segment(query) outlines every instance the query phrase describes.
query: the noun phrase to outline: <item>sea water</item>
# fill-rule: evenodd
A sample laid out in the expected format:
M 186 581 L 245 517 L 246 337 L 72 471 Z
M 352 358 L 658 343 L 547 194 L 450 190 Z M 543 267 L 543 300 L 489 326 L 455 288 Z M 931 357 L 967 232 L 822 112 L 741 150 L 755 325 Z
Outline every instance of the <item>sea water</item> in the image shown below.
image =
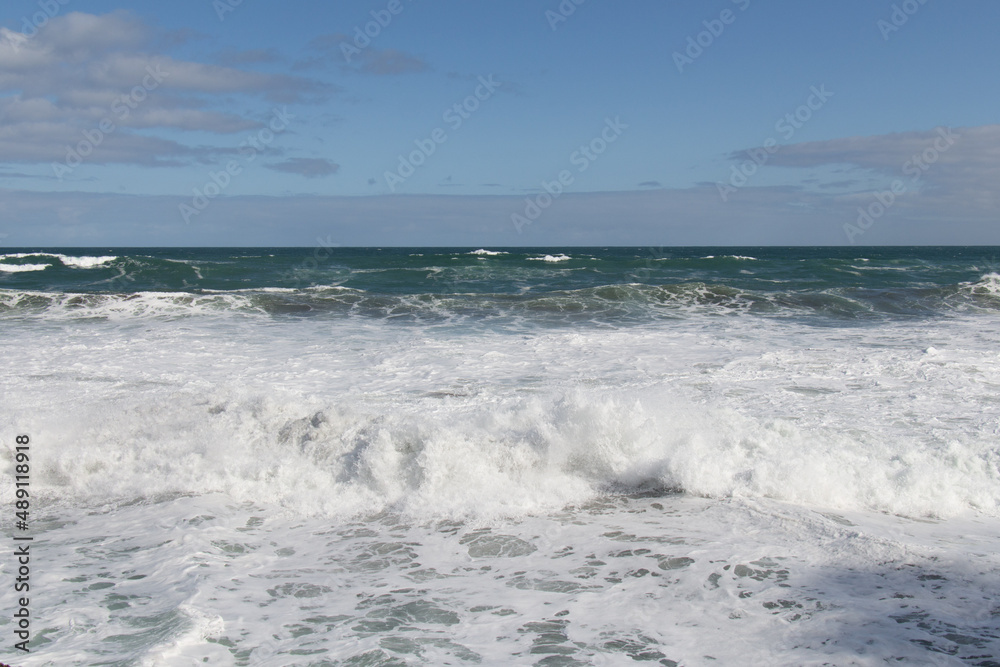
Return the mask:
M 0 661 L 16 665 L 629 665 L 1000 665 L 1000 248 L 334 248 L 298 249 L 12 249 L 0 254 L 0 506 L 6 508 L 0 558 Z M 17 648 L 16 536 L 31 536 L 30 653 Z M 23 532 L 15 527 L 15 435 L 30 436 L 30 521 Z

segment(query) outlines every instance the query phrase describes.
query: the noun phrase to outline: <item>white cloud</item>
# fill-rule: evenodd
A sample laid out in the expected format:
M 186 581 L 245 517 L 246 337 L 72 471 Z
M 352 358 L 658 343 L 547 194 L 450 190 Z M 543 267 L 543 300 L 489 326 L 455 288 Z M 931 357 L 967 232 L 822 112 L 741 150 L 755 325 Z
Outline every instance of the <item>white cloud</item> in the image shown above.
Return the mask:
M 112 123 L 114 129 L 103 138 L 87 158 L 93 164 L 124 163 L 147 165 L 176 164 L 212 153 L 210 148 L 186 146 L 174 138 L 150 136 L 147 132 L 194 131 L 224 134 L 262 127 L 261 122 L 211 107 L 236 95 L 263 100 L 268 104 L 295 102 L 328 94 L 332 88 L 309 78 L 246 71 L 235 68 L 174 59 L 168 55 L 147 53 L 143 48 L 153 37 L 152 31 L 130 12 L 120 11 L 97 16 L 78 12 L 54 17 L 31 37 L 0 27 L 0 155 L 5 162 L 57 162 L 63 160 L 69 146 L 75 146 L 103 123 Z
M 901 181 L 909 191 L 921 193 L 919 198 L 906 198 L 915 209 L 938 212 L 946 219 L 951 211 L 958 215 L 992 215 L 998 205 L 996 184 L 1000 178 L 1000 124 L 972 127 L 944 128 L 861 137 L 850 137 L 781 146 L 767 158 L 766 167 L 812 168 L 846 164 L 849 176 L 875 176 L 887 184 L 895 180 Z M 872 192 L 864 191 L 838 196 L 839 201 L 865 202 L 871 199 Z M 730 154 L 732 160 L 747 161 L 747 152 Z M 871 178 L 861 178 L 858 183 L 871 182 Z M 903 209 L 908 205 L 901 201 L 898 208 Z

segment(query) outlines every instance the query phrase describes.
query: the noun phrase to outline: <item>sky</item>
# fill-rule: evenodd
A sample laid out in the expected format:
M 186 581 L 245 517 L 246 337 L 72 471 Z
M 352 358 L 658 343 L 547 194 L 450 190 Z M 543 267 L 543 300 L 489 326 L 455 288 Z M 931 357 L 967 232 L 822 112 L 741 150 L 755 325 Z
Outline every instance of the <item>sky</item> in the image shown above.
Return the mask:
M 789 0 L 373 0 L 311 1 L 195 0 L 179 3 L 84 0 L 7 0 L 0 9 L 0 246 L 289 246 L 850 245 L 999 244 L 1000 94 L 995 72 L 1000 60 L 1000 4 L 992 0 L 844 0 L 824 3 Z

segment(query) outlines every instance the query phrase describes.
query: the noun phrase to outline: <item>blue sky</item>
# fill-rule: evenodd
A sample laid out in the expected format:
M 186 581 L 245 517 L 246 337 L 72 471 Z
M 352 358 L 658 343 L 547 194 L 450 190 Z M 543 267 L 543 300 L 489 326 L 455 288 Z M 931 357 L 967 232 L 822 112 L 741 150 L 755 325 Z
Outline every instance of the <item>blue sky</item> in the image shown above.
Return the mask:
M 1000 174 L 1000 92 L 995 85 L 1000 5 L 986 0 L 808 3 L 785 0 L 652 1 L 550 0 L 397 0 L 263 3 L 244 0 L 201 0 L 179 4 L 74 0 L 12 0 L 0 11 L 0 245 L 312 245 L 319 239 L 344 245 L 565 245 L 1000 244 L 996 192 Z

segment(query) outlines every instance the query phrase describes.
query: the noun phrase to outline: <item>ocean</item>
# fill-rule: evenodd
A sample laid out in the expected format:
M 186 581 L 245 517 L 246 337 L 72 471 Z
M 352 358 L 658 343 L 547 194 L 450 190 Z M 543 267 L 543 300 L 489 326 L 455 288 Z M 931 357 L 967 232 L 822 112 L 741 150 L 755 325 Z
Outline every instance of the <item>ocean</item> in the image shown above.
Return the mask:
M 0 539 L 0 661 L 18 666 L 353 665 L 1000 665 L 1000 247 L 814 248 L 341 248 L 320 244 L 313 248 L 12 248 L 0 250 L 0 490 L 5 530 Z M 30 591 L 14 589 L 25 544 L 30 545 Z M 29 653 L 15 647 L 28 618 Z M 22 471 L 28 500 L 16 494 Z

